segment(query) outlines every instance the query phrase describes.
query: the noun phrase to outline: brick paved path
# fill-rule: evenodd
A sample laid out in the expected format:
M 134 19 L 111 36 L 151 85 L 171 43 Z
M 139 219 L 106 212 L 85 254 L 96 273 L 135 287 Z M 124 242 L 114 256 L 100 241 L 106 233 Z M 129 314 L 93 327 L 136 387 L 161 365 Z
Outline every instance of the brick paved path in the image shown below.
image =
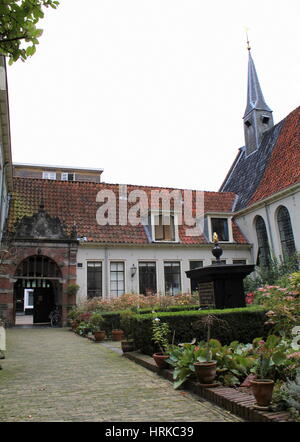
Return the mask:
M 7 346 L 6 359 L 1 361 L 3 369 L 0 373 L 0 422 L 16 421 L 42 421 L 46 422 L 71 421 L 137 422 L 148 421 L 165 422 L 202 421 L 240 421 L 236 417 L 206 401 L 200 402 L 198 397 L 174 390 L 171 383 L 142 367 L 130 361 L 101 344 L 96 344 L 72 333 L 67 329 L 27 329 L 16 328 L 7 330 Z

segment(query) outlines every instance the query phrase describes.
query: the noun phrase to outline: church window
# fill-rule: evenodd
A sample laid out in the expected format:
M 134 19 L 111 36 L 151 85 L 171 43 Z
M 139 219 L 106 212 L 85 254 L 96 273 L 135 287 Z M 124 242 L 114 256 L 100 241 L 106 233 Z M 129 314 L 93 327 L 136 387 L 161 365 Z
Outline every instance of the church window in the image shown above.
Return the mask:
M 293 231 L 290 218 L 289 212 L 287 208 L 281 205 L 277 213 L 277 220 L 280 238 L 283 256 L 284 259 L 295 254 L 296 250 L 295 245 Z
M 267 232 L 264 220 L 261 216 L 257 216 L 256 220 L 256 224 L 255 224 L 257 236 L 258 246 L 257 265 L 264 267 L 269 267 L 270 263 L 270 251 Z

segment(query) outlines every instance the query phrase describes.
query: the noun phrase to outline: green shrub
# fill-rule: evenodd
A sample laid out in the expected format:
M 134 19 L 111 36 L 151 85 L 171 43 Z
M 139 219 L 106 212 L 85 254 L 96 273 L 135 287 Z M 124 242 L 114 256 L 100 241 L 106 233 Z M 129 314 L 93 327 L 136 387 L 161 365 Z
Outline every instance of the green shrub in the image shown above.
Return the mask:
M 287 256 L 282 260 L 280 261 L 275 257 L 270 258 L 269 267 L 259 266 L 256 267 L 256 274 L 252 274 L 246 277 L 244 281 L 244 285 L 245 293 L 251 292 L 264 285 L 268 284 L 285 285 L 288 280 L 288 276 L 293 272 L 297 271 L 299 267 L 298 260 L 299 262 L 299 257 L 297 253 L 291 256 Z
M 205 332 L 199 323 L 199 319 L 206 314 L 214 314 L 222 320 L 226 321 L 227 325 L 226 328 L 216 320 L 211 329 L 211 338 L 217 339 L 224 345 L 237 340 L 243 343 L 247 343 L 253 340 L 256 336 L 266 337 L 268 332 L 268 326 L 264 325 L 265 319 L 265 311 L 260 307 L 255 307 L 239 308 L 233 309 L 215 310 L 185 311 L 169 313 L 164 312 L 160 313 L 155 313 L 157 317 L 168 323 L 173 334 L 175 331 L 174 343 L 191 342 L 195 337 L 197 341 L 205 340 Z M 135 315 L 133 318 L 134 339 L 136 348 L 149 355 L 153 354 L 154 348 L 151 340 L 152 336 L 152 325 L 153 315 L 145 315 Z
M 103 329 L 104 323 L 104 319 L 102 315 L 101 314 L 97 312 L 93 312 L 90 318 L 89 323 L 90 327 L 92 332 L 96 332 L 104 330 Z

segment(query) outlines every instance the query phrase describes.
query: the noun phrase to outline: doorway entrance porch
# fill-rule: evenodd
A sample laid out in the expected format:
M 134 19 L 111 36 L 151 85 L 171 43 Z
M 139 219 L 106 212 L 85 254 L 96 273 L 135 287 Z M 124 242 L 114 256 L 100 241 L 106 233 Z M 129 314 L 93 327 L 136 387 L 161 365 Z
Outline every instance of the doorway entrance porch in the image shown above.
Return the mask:
M 50 320 L 49 315 L 57 305 L 61 311 L 62 276 L 61 272 L 55 261 L 45 256 L 35 255 L 27 258 L 20 263 L 16 271 L 15 277 L 16 281 L 14 285 L 14 307 L 15 321 L 16 325 L 44 324 L 45 325 L 50 324 Z

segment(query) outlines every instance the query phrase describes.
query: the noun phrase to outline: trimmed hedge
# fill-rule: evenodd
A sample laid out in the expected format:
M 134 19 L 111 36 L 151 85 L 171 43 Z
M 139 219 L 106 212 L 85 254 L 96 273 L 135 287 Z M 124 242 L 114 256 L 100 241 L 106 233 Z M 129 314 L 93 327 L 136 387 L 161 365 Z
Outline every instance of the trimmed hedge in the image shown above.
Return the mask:
M 227 322 L 224 327 L 224 323 L 216 322 L 211 326 L 211 338 L 218 339 L 223 345 L 227 345 L 236 340 L 243 343 L 248 343 L 258 336 L 264 338 L 268 335 L 269 326 L 265 326 L 265 311 L 260 307 L 248 307 L 242 308 L 215 310 L 185 311 L 169 313 L 163 312 L 154 315 L 169 324 L 173 336 L 175 330 L 175 344 L 182 342 L 191 342 L 195 337 L 197 341 L 206 340 L 206 332 L 203 326 L 199 321 L 204 316 L 210 313 Z M 135 347 L 144 353 L 150 355 L 156 350 L 152 341 L 152 326 L 153 314 L 137 314 L 133 316 L 134 325 L 133 323 Z
M 111 311 L 107 312 L 99 310 L 99 312 L 103 317 L 105 321 L 103 327 L 107 334 L 111 334 L 112 329 L 120 329 L 120 314 L 125 310 L 115 311 Z M 193 305 L 191 306 L 171 306 L 159 309 L 159 312 L 173 312 L 193 310 L 199 310 L 199 305 Z M 153 309 L 149 308 L 145 308 L 139 310 L 137 314 L 140 315 L 151 315 L 152 318 L 152 313 Z

